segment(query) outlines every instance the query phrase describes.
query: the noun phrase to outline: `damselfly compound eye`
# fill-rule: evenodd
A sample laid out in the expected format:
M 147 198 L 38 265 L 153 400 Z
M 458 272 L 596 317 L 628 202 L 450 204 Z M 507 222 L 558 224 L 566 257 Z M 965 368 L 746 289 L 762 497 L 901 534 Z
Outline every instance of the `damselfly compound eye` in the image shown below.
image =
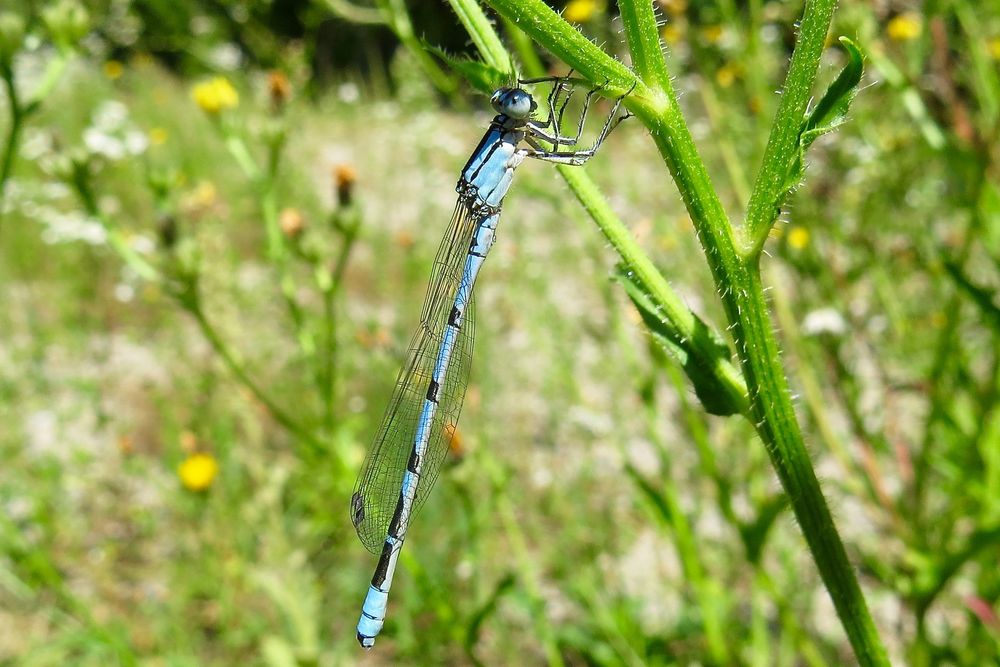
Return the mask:
M 491 104 L 497 112 L 515 119 L 526 119 L 538 106 L 528 92 L 518 88 L 501 88 L 495 92 L 491 98 Z

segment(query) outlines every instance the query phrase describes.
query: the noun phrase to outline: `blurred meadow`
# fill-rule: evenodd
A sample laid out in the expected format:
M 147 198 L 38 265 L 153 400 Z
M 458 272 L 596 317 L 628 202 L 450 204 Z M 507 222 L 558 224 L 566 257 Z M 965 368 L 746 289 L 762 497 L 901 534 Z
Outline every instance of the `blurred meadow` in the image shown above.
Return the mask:
M 0 665 L 764 665 L 879 664 L 879 641 L 893 665 L 1000 665 L 1000 6 L 968 0 L 840 2 L 809 95 L 815 103 L 849 60 L 836 38 L 847 35 L 864 54 L 864 74 L 844 121 L 812 146 L 759 256 L 764 291 L 804 442 L 874 623 L 867 659 L 835 608 L 775 469 L 785 452 L 761 441 L 768 421 L 744 406 L 725 418 L 690 366 L 685 340 L 664 345 L 615 250 L 553 166 L 529 160 L 519 169 L 477 289 L 477 342 L 463 415 L 438 482 L 407 536 L 383 634 L 369 653 L 356 646 L 355 624 L 376 559 L 358 542 L 347 511 L 356 476 L 392 389 L 419 313 L 433 256 L 455 204 L 455 179 L 494 113 L 459 73 L 480 46 L 455 12 L 469 2 L 381 0 L 3 0 L 0 20 L 0 384 Z M 738 228 L 758 174 L 802 14 L 821 2 L 659 0 L 654 5 L 668 72 L 720 203 Z M 623 122 L 585 169 L 681 302 L 718 333 L 726 358 L 738 334 L 684 202 L 641 118 Z M 548 4 L 605 52 L 628 64 L 626 1 L 557 0 Z M 570 66 L 533 42 L 497 0 L 482 8 L 523 69 L 563 74 Z M 593 138 L 611 103 L 602 99 L 587 126 Z

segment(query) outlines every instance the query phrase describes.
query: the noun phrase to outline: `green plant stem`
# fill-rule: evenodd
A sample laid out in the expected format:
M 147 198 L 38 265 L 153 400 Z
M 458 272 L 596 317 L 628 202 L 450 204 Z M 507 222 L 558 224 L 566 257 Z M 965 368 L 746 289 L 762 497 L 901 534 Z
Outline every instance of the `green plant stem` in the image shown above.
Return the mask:
M 649 3 L 623 2 L 618 4 L 623 23 L 633 27 L 625 34 L 633 60 L 633 69 L 646 84 L 653 88 L 663 91 L 670 90 L 671 85 L 669 73 L 662 53 L 657 20 Z
M 498 13 L 592 82 L 604 84 L 601 93 L 610 98 L 633 91 L 626 101 L 627 107 L 634 110 L 640 106 L 656 107 L 666 101 L 662 99 L 650 99 L 653 92 L 621 62 L 610 57 L 595 44 L 581 35 L 577 29 L 564 21 L 559 15 L 540 0 L 486 0 Z
M 329 433 L 333 431 L 339 355 L 338 334 L 338 321 L 336 311 L 337 297 L 342 290 L 344 273 L 360 227 L 360 213 L 352 206 L 335 212 L 344 224 L 340 250 L 331 272 L 324 267 L 317 268 L 317 282 L 323 295 L 325 344 L 323 352 L 324 370 L 321 390 L 324 400 L 325 427 Z
M 473 43 L 487 64 L 500 71 L 511 71 L 513 64 L 509 54 L 478 4 L 467 0 L 447 0 L 470 36 Z
M 795 47 L 760 169 L 757 176 L 748 206 L 745 225 L 749 254 L 759 254 L 779 211 L 779 207 L 786 191 L 785 181 L 789 165 L 796 155 L 799 133 L 812 92 L 814 80 L 836 4 L 835 0 L 810 0 L 806 3 Z
M 268 411 L 274 419 L 291 433 L 317 448 L 321 448 L 322 444 L 311 432 L 300 424 L 274 402 L 250 376 L 243 364 L 238 361 L 231 350 L 208 319 L 201 304 L 196 285 L 190 285 L 187 292 L 178 296 L 179 302 L 195 319 L 203 335 L 236 379 L 250 391 L 254 396 Z
M 297 287 L 290 268 L 289 251 L 279 225 L 277 196 L 275 191 L 277 170 L 280 156 L 280 145 L 272 144 L 269 151 L 266 170 L 262 170 L 242 139 L 236 134 L 228 123 L 221 122 L 216 125 L 224 136 L 225 146 L 246 177 L 256 184 L 260 192 L 260 209 L 265 228 L 268 258 L 274 264 L 278 274 L 279 287 L 300 348 L 308 358 L 316 354 L 315 340 L 306 325 L 304 312 L 296 297 Z
M 764 443 L 786 493 L 859 662 L 866 665 L 887 664 L 886 655 L 813 469 L 795 415 L 771 323 L 758 264 L 759 254 L 742 242 L 738 251 L 734 234 L 681 113 L 670 80 L 661 80 L 653 63 L 652 45 L 659 46 L 652 6 L 643 0 L 623 0 L 619 2 L 629 46 L 646 52 L 633 55 L 633 61 L 646 63 L 648 80 L 639 82 L 625 103 L 649 129 L 691 216 L 727 314 L 748 390 L 749 416 Z M 806 99 L 799 105 L 800 96 L 809 94 L 833 9 L 834 0 L 813 0 L 806 4 L 802 27 L 785 87 L 793 102 L 783 104 L 768 154 L 771 161 L 762 169 L 756 201 L 769 204 L 752 217 L 756 229 L 773 220 L 775 184 L 773 175 L 792 158 L 792 152 L 782 153 L 778 150 L 788 143 L 786 128 L 801 124 Z M 487 0 L 499 12 L 518 24 L 529 35 L 590 79 L 607 81 L 607 95 L 624 94 L 635 78 L 619 62 L 604 53 L 539 0 Z
M 2 230 L 3 215 L 2 211 L 5 198 L 6 186 L 12 172 L 13 164 L 19 142 L 25 116 L 18 96 L 14 79 L 14 74 L 12 68 L 4 67 L 0 74 L 3 78 L 8 99 L 10 119 L 6 141 L 0 166 L 0 230 Z
M 664 317 L 676 330 L 677 339 L 684 341 L 685 348 L 698 356 L 703 368 L 710 369 L 728 393 L 730 400 L 744 412 L 748 407 L 746 388 L 739 372 L 714 346 L 711 338 L 698 331 L 699 323 L 690 310 L 686 307 L 639 245 L 623 222 L 618 218 L 593 182 L 582 168 L 559 166 L 558 170 L 600 230 L 622 258 L 626 268 L 634 272 L 636 278 L 649 292 L 660 308 Z
M 378 9 L 370 7 L 356 5 L 348 0 L 322 0 L 329 11 L 341 18 L 352 23 L 362 25 L 385 25 L 385 19 Z
M 675 101 L 655 123 L 647 123 L 682 195 L 704 249 L 726 310 L 749 392 L 751 417 L 785 490 L 860 664 L 887 664 L 885 652 L 812 467 L 793 408 L 769 314 L 758 264 L 759 253 L 738 254 L 730 227 Z M 751 197 L 750 231 L 764 227 L 765 215 L 754 212 L 753 201 L 765 201 L 782 186 L 780 180 L 794 151 L 794 138 L 802 119 L 833 10 L 833 0 L 808 1 L 785 88 L 792 101 L 783 100 L 762 169 Z M 625 22 L 626 32 L 648 29 L 648 22 Z M 652 10 L 643 2 L 629 2 L 644 12 Z M 669 100 L 676 100 L 672 87 L 664 89 Z M 768 213 L 766 230 L 774 217 Z
M 544 75 L 545 68 L 537 53 L 531 40 L 520 28 L 506 17 L 502 17 L 505 29 L 513 44 L 521 65 L 523 75 L 530 77 L 539 77 Z
M 432 83 L 444 94 L 450 96 L 457 90 L 457 85 L 454 79 L 439 66 L 416 35 L 404 0 L 375 0 L 375 4 L 379 9 L 386 24 L 415 59 Z
M 39 109 L 42 102 L 51 92 L 69 62 L 68 56 L 60 51 L 48 64 L 39 84 L 27 101 L 22 101 L 18 94 L 13 67 L 3 66 L 0 70 L 8 100 L 10 120 L 0 165 L 0 231 L 2 231 L 3 218 L 2 213 L 7 185 L 13 170 L 13 165 L 26 120 Z
M 142 278 L 151 282 L 160 282 L 162 277 L 158 269 L 133 249 L 122 233 L 100 210 L 93 192 L 89 183 L 85 165 L 79 165 L 74 169 L 71 184 L 80 200 L 87 215 L 100 223 L 106 233 L 109 246 L 129 268 Z

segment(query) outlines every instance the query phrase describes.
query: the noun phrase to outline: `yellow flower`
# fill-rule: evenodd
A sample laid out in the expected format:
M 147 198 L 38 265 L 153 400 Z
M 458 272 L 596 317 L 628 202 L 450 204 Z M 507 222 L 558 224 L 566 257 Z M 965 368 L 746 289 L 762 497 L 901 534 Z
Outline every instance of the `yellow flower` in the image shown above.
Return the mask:
M 794 226 L 788 231 L 787 240 L 789 246 L 796 250 L 802 250 L 809 244 L 810 234 L 806 228 L 798 226 Z
M 680 26 L 674 22 L 669 22 L 661 29 L 661 35 L 665 43 L 672 45 L 678 43 L 681 39 L 683 35 L 683 32 Z
M 161 127 L 154 127 L 149 130 L 148 135 L 150 143 L 155 146 L 164 144 L 167 140 L 169 136 L 167 130 Z
M 217 190 L 214 184 L 210 181 L 203 180 L 198 182 L 190 194 L 192 202 L 197 206 L 203 208 L 207 208 L 213 206 L 217 200 Z
M 571 0 L 566 6 L 563 15 L 564 19 L 570 22 L 581 23 L 588 21 L 592 18 L 599 9 L 597 0 Z
M 987 45 L 988 51 L 992 59 L 1000 61 L 1000 36 L 990 39 Z
M 672 16 L 678 16 L 684 14 L 688 5 L 687 0 L 660 0 L 660 4 L 666 12 Z
M 703 27 L 701 31 L 701 34 L 704 41 L 710 44 L 715 44 L 719 42 L 723 35 L 723 26 L 716 24 Z
M 116 80 L 120 78 L 124 72 L 123 64 L 119 61 L 115 60 L 108 60 L 103 65 L 103 72 L 106 77 L 111 80 Z
M 212 484 L 218 473 L 219 468 L 218 463 L 212 455 L 207 453 L 192 453 L 178 466 L 178 475 L 185 488 L 197 492 L 207 490 Z
M 238 93 L 229 81 L 223 77 L 215 77 L 209 80 L 196 84 L 192 90 L 192 97 L 201 109 L 207 113 L 215 115 L 226 109 L 237 107 L 239 100 Z
M 716 75 L 716 80 L 720 87 L 725 88 L 730 88 L 736 79 L 738 74 L 738 68 L 736 64 L 732 63 L 727 63 L 717 70 Z
M 889 21 L 886 31 L 889 38 L 895 41 L 908 41 L 913 40 L 919 37 L 922 31 L 922 22 L 920 16 L 915 13 L 910 12 L 908 13 L 900 14 Z

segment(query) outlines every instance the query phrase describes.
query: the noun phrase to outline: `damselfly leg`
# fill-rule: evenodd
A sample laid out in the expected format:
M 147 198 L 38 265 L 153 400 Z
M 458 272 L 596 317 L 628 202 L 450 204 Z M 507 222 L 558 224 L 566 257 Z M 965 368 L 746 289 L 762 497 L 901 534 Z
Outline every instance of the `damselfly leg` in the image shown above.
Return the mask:
M 612 110 L 594 144 L 588 149 L 572 151 L 558 151 L 559 145 L 573 146 L 579 141 L 593 95 L 602 90 L 608 83 L 604 84 L 588 91 L 578 124 L 576 136 L 572 137 L 563 137 L 560 132 L 561 128 L 556 124 L 554 136 L 530 123 L 526 125 L 527 134 L 524 141 L 532 148 L 522 149 L 524 156 L 559 164 L 582 165 L 595 154 L 611 131 L 622 121 L 631 116 L 630 111 L 618 117 L 617 113 L 623 101 L 635 88 L 636 83 L 624 94 L 616 99 Z M 552 143 L 553 149 L 547 149 L 539 143 L 538 139 Z

